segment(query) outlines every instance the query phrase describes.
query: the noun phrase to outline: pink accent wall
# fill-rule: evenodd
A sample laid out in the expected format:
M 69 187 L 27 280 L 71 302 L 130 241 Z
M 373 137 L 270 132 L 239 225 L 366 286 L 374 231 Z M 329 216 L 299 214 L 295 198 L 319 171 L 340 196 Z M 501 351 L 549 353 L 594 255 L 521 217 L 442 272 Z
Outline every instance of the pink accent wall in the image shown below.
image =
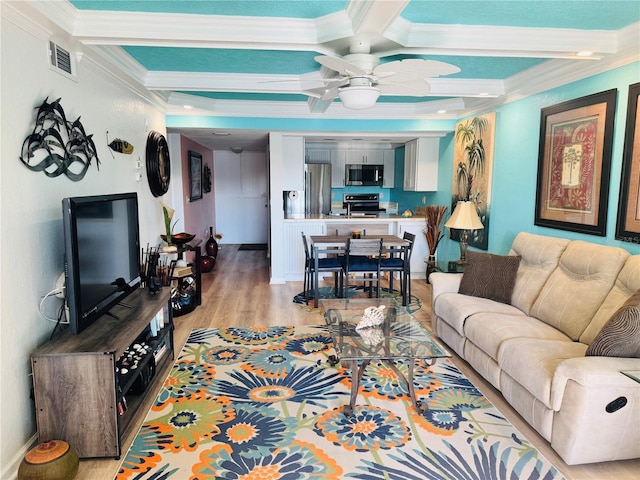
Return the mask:
M 205 242 L 209 237 L 208 232 L 209 227 L 212 227 L 215 234 L 215 200 L 213 176 L 213 152 L 205 147 L 181 135 L 181 155 L 182 175 L 185 231 L 194 234 Z M 191 202 L 187 201 L 190 195 L 189 174 L 189 151 L 193 151 L 202 155 L 202 166 L 207 165 L 211 171 L 211 191 L 207 193 L 204 190 L 204 174 L 203 177 L 203 195 L 202 199 Z

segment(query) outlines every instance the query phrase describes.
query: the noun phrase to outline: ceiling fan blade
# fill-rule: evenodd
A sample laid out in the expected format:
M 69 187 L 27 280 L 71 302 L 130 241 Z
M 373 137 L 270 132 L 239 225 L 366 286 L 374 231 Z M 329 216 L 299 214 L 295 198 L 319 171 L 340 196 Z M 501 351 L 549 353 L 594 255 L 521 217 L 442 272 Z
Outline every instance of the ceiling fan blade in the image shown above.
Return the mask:
M 427 96 L 431 91 L 429 83 L 423 79 L 420 79 L 409 82 L 403 83 L 379 84 L 377 86 L 383 95 L 415 96 L 418 97 Z
M 337 97 L 338 93 L 338 87 L 330 87 L 332 88 L 320 87 L 322 88 L 309 89 L 302 92 L 307 95 L 318 98 L 322 100 L 332 100 Z
M 326 67 L 339 73 L 344 76 L 349 76 L 366 75 L 367 72 L 355 65 L 343 59 L 338 57 L 322 56 L 313 57 L 317 62 Z
M 443 62 L 430 60 L 414 59 L 406 59 L 382 64 L 375 68 L 374 73 L 379 79 L 379 83 L 404 83 L 416 79 L 437 77 L 443 75 L 449 75 L 460 71 L 459 67 Z

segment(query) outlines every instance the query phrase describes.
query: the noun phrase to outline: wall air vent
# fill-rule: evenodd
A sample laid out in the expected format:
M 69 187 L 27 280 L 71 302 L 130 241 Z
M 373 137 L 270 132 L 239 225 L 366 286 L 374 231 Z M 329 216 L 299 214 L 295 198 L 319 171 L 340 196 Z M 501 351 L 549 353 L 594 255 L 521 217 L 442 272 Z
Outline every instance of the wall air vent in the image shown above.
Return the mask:
M 50 40 L 49 45 L 49 63 L 51 69 L 63 75 L 75 80 L 76 76 L 76 67 L 74 59 L 70 52 L 54 42 Z

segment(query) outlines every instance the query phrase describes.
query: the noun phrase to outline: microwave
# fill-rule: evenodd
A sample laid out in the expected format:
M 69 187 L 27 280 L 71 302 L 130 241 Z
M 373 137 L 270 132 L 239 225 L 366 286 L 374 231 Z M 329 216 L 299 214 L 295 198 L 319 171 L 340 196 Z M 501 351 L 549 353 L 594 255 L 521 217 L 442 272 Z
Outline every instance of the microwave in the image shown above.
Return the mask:
M 358 186 L 382 186 L 383 182 L 384 166 L 381 164 L 347 164 L 345 168 L 345 185 Z

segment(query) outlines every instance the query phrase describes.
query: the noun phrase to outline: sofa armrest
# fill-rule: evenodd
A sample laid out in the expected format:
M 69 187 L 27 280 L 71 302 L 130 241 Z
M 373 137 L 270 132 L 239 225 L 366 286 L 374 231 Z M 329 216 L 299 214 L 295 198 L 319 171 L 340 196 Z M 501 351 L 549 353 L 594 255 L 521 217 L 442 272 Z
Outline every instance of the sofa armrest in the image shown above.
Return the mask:
M 434 272 L 430 274 L 429 278 L 432 288 L 432 306 L 438 296 L 443 293 L 458 293 L 459 287 L 463 274 L 459 273 L 454 273 Z
M 563 361 L 557 368 L 552 387 L 552 395 L 554 388 L 563 390 L 551 400 L 560 400 L 560 404 L 554 406 L 555 411 L 551 439 L 551 446 L 568 465 L 587 463 L 640 458 L 640 430 L 637 425 L 640 414 L 640 384 L 619 371 L 640 369 L 640 359 L 632 358 L 597 357 L 576 357 Z
M 584 356 L 566 359 L 559 364 L 555 371 L 551 391 L 551 401 L 553 409 L 557 411 L 560 409 L 567 382 L 571 380 L 586 388 L 604 389 L 629 388 L 640 388 L 640 384 L 620 372 L 626 370 L 640 370 L 640 358 Z

